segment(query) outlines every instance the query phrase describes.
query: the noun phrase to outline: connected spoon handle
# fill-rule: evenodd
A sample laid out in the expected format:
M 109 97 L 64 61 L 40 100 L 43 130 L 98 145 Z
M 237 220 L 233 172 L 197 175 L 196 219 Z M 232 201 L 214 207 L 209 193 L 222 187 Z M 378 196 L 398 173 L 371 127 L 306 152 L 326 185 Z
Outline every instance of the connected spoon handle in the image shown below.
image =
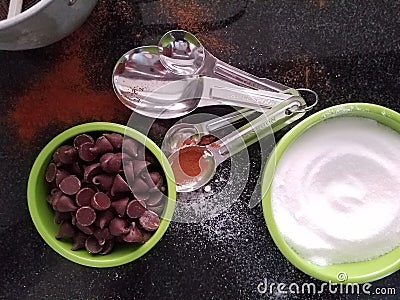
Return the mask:
M 236 131 L 224 137 L 211 145 L 207 147 L 213 154 L 217 165 L 219 164 L 231 156 L 237 153 L 251 145 L 257 141 L 273 133 L 274 131 L 274 124 L 278 124 L 284 120 L 287 122 L 292 122 L 300 118 L 304 115 L 305 111 L 299 108 L 305 107 L 304 99 L 300 97 L 294 97 L 277 105 L 254 120 L 250 122 Z

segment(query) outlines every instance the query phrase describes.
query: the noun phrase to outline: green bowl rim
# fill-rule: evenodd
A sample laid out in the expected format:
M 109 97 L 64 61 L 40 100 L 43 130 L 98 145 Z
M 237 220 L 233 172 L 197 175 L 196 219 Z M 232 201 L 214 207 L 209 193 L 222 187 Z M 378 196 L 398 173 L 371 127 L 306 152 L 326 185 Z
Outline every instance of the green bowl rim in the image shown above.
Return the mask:
M 367 117 L 375 114 L 377 118 L 385 119 L 392 124 L 396 123 L 400 127 L 400 114 L 388 108 L 379 105 L 368 103 L 346 103 L 321 110 L 308 117 L 299 123 L 284 135 L 273 150 L 265 167 L 263 172 L 262 185 L 262 205 L 264 217 L 270 234 L 274 242 L 283 255 L 296 267 L 305 273 L 317 279 L 328 282 L 343 283 L 364 283 L 380 279 L 389 275 L 397 271 L 400 267 L 400 254 L 397 260 L 388 264 L 385 258 L 393 251 L 400 253 L 400 246 L 388 253 L 372 260 L 353 263 L 339 264 L 327 266 L 318 266 L 307 261 L 299 256 L 286 242 L 278 230 L 273 217 L 270 198 L 271 186 L 276 165 L 287 147 L 299 136 L 312 126 L 328 118 L 344 116 L 356 116 Z M 345 280 L 338 278 L 339 274 L 345 270 L 358 265 L 362 268 L 363 264 L 371 266 L 376 263 L 385 265 L 369 272 L 353 276 L 346 273 Z
M 176 201 L 176 188 L 172 169 L 166 157 L 159 147 L 150 139 L 135 129 L 119 124 L 107 122 L 92 122 L 75 126 L 62 132 L 52 139 L 42 150 L 37 157 L 32 167 L 28 181 L 27 195 L 29 212 L 36 229 L 47 244 L 60 255 L 74 262 L 85 266 L 102 268 L 119 266 L 135 260 L 142 256 L 155 246 L 165 233 L 169 225 L 174 212 Z M 129 136 L 141 143 L 150 150 L 160 163 L 166 176 L 168 192 L 168 198 L 173 201 L 168 201 L 164 213 L 165 218 L 161 219 L 160 226 L 148 242 L 142 245 L 138 246 L 128 255 L 112 259 L 107 259 L 107 255 L 103 256 L 93 256 L 93 259 L 84 258 L 79 255 L 79 251 L 65 250 L 60 244 L 56 238 L 47 231 L 40 217 L 39 201 L 35 201 L 36 185 L 41 168 L 48 158 L 49 153 L 53 153 L 58 146 L 62 145 L 66 141 L 81 133 L 88 132 L 99 132 L 114 132 Z M 42 203 L 47 203 L 44 198 Z

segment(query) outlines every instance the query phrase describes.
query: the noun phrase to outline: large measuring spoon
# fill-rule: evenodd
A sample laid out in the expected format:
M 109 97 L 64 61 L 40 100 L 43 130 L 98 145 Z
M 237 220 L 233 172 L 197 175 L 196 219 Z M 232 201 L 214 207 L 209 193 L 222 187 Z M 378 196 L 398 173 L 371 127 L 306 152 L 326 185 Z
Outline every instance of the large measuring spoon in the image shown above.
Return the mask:
M 123 55 L 116 64 L 113 74 L 113 85 L 115 93 L 124 105 L 141 114 L 154 118 L 174 118 L 188 114 L 198 107 L 216 105 L 227 105 L 244 107 L 260 111 L 270 108 L 281 102 L 293 97 L 293 94 L 281 93 L 240 87 L 234 84 L 215 78 L 173 74 L 161 64 L 157 46 L 144 46 L 132 50 Z
M 173 30 L 166 33 L 160 40 L 159 44 L 160 60 L 164 67 L 174 73 L 180 75 L 199 75 L 222 79 L 231 83 L 257 89 L 268 90 L 278 92 L 285 92 L 291 89 L 284 85 L 265 78 L 260 78 L 230 65 L 218 59 L 205 49 L 198 39 L 192 34 L 183 30 Z
M 279 104 L 274 107 L 238 130 L 207 146 L 199 146 L 197 145 L 184 147 L 170 155 L 168 159 L 172 167 L 174 174 L 178 192 L 188 192 L 196 190 L 208 183 L 214 176 L 217 166 L 228 158 L 249 146 L 258 140 L 272 133 L 271 126 L 277 123 L 290 123 L 298 119 L 303 116 L 306 110 L 304 100 L 299 97 L 295 99 L 290 99 Z M 182 156 L 192 157 L 190 166 L 181 164 Z

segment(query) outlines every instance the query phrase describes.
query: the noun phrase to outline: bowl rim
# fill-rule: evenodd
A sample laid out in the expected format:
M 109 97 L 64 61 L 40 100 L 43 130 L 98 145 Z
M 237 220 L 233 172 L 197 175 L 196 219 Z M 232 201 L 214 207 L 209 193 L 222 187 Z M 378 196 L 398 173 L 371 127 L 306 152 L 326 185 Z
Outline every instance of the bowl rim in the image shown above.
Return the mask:
M 51 4 L 51 2 L 54 2 L 54 0 L 41 0 L 28 9 L 19 13 L 19 14 L 14 17 L 10 19 L 5 19 L 0 21 L 0 30 L 5 29 L 12 26 L 17 24 L 33 16 L 39 11 Z
M 149 138 L 140 132 L 132 128 L 119 124 L 107 122 L 92 122 L 75 126 L 62 132 L 52 139 L 41 151 L 37 157 L 32 167 L 28 180 L 27 195 L 28 207 L 31 218 L 38 232 L 45 242 L 56 252 L 69 260 L 82 265 L 101 268 L 118 266 L 135 260 L 142 256 L 155 246 L 165 233 L 169 225 L 174 212 L 176 201 L 176 189 L 172 169 L 166 157 L 159 147 Z M 90 132 L 114 132 L 126 135 L 145 145 L 146 148 L 150 150 L 159 162 L 164 172 L 167 181 L 168 195 L 169 200 L 165 208 L 159 227 L 145 244 L 136 247 L 132 252 L 127 255 L 113 259 L 107 258 L 107 255 L 101 256 L 94 256 L 89 259 L 79 255 L 79 251 L 66 250 L 61 244 L 53 235 L 49 233 L 40 216 L 40 202 L 36 200 L 37 185 L 36 184 L 39 179 L 40 170 L 43 165 L 48 162 L 50 155 L 60 146 L 68 140 L 81 133 L 87 133 Z M 45 198 L 42 203 L 47 203 Z M 96 258 L 101 257 L 101 259 Z
M 58 4 L 57 3 L 57 1 L 53 0 L 40 0 L 40 1 L 36 3 L 32 6 L 30 7 L 26 10 L 21 12 L 17 15 L 16 16 L 9 19 L 6 19 L 0 20 L 0 30 L 3 30 L 11 28 L 10 27 L 18 25 L 23 22 L 35 16 L 35 15 L 54 3 Z M 91 2 L 85 3 L 89 6 L 93 6 L 94 7 L 90 10 L 91 12 L 96 4 L 97 4 L 98 0 L 91 0 Z M 74 3 L 70 5 L 67 3 L 61 3 L 61 5 L 66 5 L 68 9 L 68 7 L 73 7 Z
M 333 106 L 317 112 L 311 115 L 299 123 L 284 135 L 273 150 L 265 167 L 263 172 L 262 185 L 262 206 L 264 218 L 270 234 L 275 244 L 283 255 L 296 267 L 303 272 L 317 279 L 328 282 L 343 283 L 364 283 L 377 280 L 387 276 L 397 271 L 400 267 L 400 245 L 388 253 L 370 260 L 352 263 L 337 264 L 325 266 L 319 266 L 311 263 L 301 257 L 289 246 L 277 228 L 273 215 L 271 204 L 271 186 L 275 171 L 275 167 L 288 146 L 299 136 L 312 126 L 326 119 L 337 117 L 349 117 L 347 116 L 362 117 L 372 119 L 395 130 L 400 133 L 400 114 L 393 110 L 376 104 L 359 102 L 361 103 L 349 103 Z

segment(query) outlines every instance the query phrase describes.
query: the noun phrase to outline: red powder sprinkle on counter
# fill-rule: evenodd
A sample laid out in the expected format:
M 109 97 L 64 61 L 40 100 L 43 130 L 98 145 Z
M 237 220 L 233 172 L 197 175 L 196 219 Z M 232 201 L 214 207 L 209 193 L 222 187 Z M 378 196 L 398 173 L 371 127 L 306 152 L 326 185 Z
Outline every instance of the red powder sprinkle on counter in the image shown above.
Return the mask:
M 81 122 L 96 121 L 111 121 L 128 119 L 132 112 L 120 103 L 111 88 L 105 91 L 99 91 L 89 84 L 82 63 L 82 59 L 79 54 L 81 50 L 82 44 L 85 45 L 84 39 L 90 39 L 90 32 L 85 31 L 83 27 L 73 39 L 64 41 L 65 52 L 47 73 L 33 83 L 26 92 L 15 99 L 15 104 L 10 113 L 10 120 L 16 127 L 22 143 L 29 144 L 39 132 L 45 130 L 48 126 L 53 124 L 60 125 L 74 125 Z
M 179 27 L 188 31 L 197 32 L 203 30 L 201 23 L 206 17 L 206 13 L 203 7 L 198 0 L 177 1 L 171 0 L 160 0 L 159 3 L 162 12 L 173 16 Z
M 160 9 L 160 13 L 169 16 L 173 16 L 173 19 L 177 24 L 180 29 L 183 29 L 195 34 L 196 36 L 207 49 L 211 51 L 230 51 L 235 50 L 236 46 L 226 40 L 226 38 L 222 33 L 217 31 L 211 32 L 207 32 L 207 27 L 203 22 L 215 14 L 215 10 L 212 9 L 214 6 L 198 0 L 177 1 L 171 0 L 160 0 L 159 3 Z

